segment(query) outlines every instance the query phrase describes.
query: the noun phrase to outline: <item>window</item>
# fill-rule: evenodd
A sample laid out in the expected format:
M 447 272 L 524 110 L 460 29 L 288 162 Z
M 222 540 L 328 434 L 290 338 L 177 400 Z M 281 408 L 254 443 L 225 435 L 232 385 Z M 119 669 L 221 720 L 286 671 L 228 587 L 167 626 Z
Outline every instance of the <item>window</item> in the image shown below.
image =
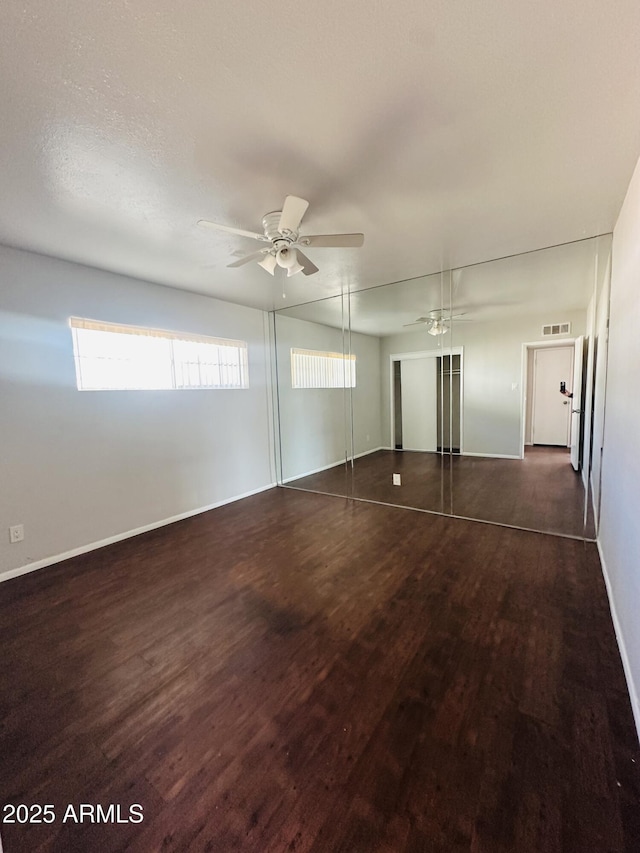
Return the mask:
M 247 342 L 146 328 L 118 325 L 73 317 L 69 320 L 72 331 L 78 390 L 222 389 L 249 388 Z
M 340 388 L 356 386 L 356 356 L 338 353 L 291 348 L 291 362 L 292 388 Z

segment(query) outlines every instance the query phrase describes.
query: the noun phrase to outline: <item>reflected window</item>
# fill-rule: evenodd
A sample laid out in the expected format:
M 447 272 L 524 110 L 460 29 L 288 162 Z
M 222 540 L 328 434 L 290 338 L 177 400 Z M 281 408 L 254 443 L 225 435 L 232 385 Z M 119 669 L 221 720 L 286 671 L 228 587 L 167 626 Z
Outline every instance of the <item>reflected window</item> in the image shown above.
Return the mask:
M 291 366 L 292 388 L 296 389 L 323 388 L 343 388 L 356 386 L 356 356 L 339 353 L 291 348 Z

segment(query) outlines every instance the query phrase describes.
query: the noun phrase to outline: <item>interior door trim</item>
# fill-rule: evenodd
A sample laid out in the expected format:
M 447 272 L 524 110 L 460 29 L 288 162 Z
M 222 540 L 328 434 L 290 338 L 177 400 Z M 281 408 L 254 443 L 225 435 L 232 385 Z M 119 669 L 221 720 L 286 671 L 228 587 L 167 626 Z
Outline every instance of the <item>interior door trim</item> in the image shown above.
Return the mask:
M 566 337 L 561 337 L 552 341 L 531 341 L 522 343 L 521 362 L 521 379 L 520 386 L 521 390 L 520 411 L 520 459 L 524 459 L 525 452 L 526 412 L 526 407 L 528 394 L 527 381 L 527 377 L 528 349 L 550 348 L 561 346 L 575 346 L 575 341 L 577 336 L 568 336 Z
M 450 347 L 444 349 L 435 349 L 423 351 L 413 351 L 401 353 L 393 353 L 389 355 L 389 397 L 390 419 L 390 440 L 389 447 L 395 450 L 395 422 L 394 399 L 394 377 L 393 362 L 405 359 L 418 359 L 428 357 L 436 358 L 448 355 L 452 356 L 459 355 L 460 359 L 460 456 L 464 453 L 464 377 L 464 346 Z

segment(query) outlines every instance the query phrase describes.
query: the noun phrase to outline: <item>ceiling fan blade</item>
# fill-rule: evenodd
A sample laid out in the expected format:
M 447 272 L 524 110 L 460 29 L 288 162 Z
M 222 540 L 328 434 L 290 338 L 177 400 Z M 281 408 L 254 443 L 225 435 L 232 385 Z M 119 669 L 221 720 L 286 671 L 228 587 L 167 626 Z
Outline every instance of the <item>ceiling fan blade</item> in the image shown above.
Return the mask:
M 340 247 L 347 248 L 352 247 L 354 248 L 362 246 L 364 241 L 364 234 L 360 233 L 353 233 L 349 234 L 310 235 L 300 238 L 299 242 L 305 246 L 320 247 Z
M 416 321 L 408 324 L 403 324 L 403 327 L 406 327 L 418 325 L 431 325 L 437 321 L 432 318 L 421 318 Z
M 298 262 L 302 265 L 303 269 L 302 271 L 304 275 L 310 275 L 314 274 L 319 271 L 318 267 L 298 249 L 297 252 Z
M 290 232 L 297 233 L 299 227 L 302 219 L 309 205 L 309 202 L 299 197 L 289 195 L 285 199 L 278 228 L 280 233 Z
M 263 234 L 260 234 L 256 232 L 251 232 L 229 226 L 222 225 L 205 220 L 198 220 L 197 224 L 203 227 L 210 228 L 210 229 L 223 231 L 227 233 L 247 237 L 265 242 L 269 242 L 268 238 Z
M 429 312 L 429 317 L 433 319 L 450 319 L 464 316 L 469 312 L 462 312 L 454 314 L 450 314 L 452 309 L 442 308 L 434 309 Z
M 260 251 L 252 253 L 242 258 L 227 265 L 228 268 L 232 268 L 239 267 L 245 264 L 250 262 L 261 258 L 268 250 L 260 250 Z
M 465 314 L 457 314 L 451 315 L 447 312 L 437 313 L 433 311 L 429 319 L 433 321 L 441 321 L 461 323 L 468 322 L 474 322 L 470 319 L 461 319 Z

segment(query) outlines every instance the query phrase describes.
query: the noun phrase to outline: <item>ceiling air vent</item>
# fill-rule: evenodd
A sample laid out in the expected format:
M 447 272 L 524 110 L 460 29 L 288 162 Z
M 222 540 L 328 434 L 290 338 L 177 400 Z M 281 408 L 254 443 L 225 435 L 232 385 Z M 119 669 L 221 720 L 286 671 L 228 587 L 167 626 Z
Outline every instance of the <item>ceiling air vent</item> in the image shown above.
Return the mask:
M 543 337 L 565 335 L 570 333 L 571 329 L 571 325 L 568 321 L 564 323 L 550 324 L 542 326 L 542 333 Z

